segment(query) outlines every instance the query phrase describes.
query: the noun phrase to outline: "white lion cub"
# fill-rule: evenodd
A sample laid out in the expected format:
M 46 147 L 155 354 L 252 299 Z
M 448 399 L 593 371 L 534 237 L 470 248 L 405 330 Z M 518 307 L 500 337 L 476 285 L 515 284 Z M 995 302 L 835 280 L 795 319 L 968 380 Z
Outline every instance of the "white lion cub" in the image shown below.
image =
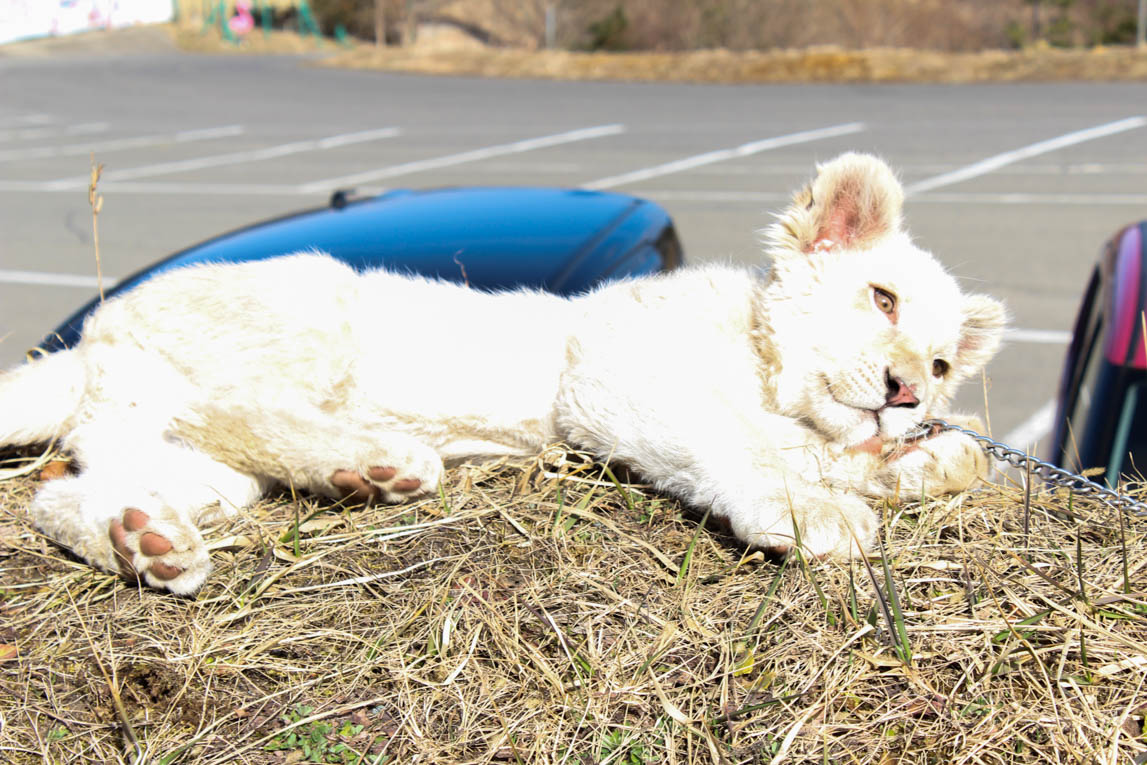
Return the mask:
M 436 491 L 446 460 L 485 455 L 524 455 L 560 440 L 624 464 L 664 492 L 726 519 L 739 540 L 785 550 L 793 544 L 795 526 L 808 553 L 843 558 L 868 552 L 875 541 L 877 519 L 862 497 L 962 491 L 986 473 L 987 460 L 971 439 L 952 431 L 907 445 L 898 440 L 926 418 L 943 415 L 959 381 L 979 372 L 999 345 L 1005 311 L 992 298 L 964 294 L 930 254 L 915 247 L 901 227 L 902 189 L 887 166 L 873 157 L 849 153 L 825 165 L 767 233 L 773 268 L 766 278 L 741 268 L 706 266 L 608 285 L 572 300 L 527 290 L 489 295 L 457 285 L 379 271 L 359 273 L 322 254 L 299 254 L 256 263 L 199 266 L 169 273 L 103 305 L 86 322 L 80 344 L 0 375 L 0 445 L 61 440 L 79 464 L 79 474 L 45 483 L 31 506 L 36 525 L 89 562 L 180 594 L 201 587 L 212 566 L 197 525 L 213 514 L 248 506 L 275 483 L 337 497 L 400 502 Z

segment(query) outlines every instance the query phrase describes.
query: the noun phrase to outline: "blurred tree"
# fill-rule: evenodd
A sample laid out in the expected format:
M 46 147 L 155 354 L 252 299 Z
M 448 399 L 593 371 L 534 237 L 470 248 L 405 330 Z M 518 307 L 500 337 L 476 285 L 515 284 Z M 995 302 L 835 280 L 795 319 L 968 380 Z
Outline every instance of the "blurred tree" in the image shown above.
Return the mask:
M 623 7 L 619 4 L 606 16 L 590 24 L 587 28 L 589 39 L 586 45 L 587 50 L 621 50 L 627 47 L 624 38 L 629 23 Z
M 584 30 L 584 19 L 605 4 L 600 0 L 489 0 L 491 15 L 490 21 L 491 31 L 500 30 L 504 38 L 511 39 L 526 39 L 534 47 L 570 47 Z
M 386 0 L 374 0 L 374 42 L 377 47 L 381 47 L 387 45 L 386 34 Z
M 420 24 L 439 22 L 450 23 L 483 42 L 532 48 L 670 50 L 723 47 L 738 50 L 833 44 L 847 47 L 892 46 L 955 51 L 1027 45 L 1042 39 L 1059 46 L 1089 43 L 1128 43 L 1133 39 L 1137 4 L 1146 0 L 310 0 L 326 34 L 341 22 L 353 36 L 382 42 L 413 42 Z

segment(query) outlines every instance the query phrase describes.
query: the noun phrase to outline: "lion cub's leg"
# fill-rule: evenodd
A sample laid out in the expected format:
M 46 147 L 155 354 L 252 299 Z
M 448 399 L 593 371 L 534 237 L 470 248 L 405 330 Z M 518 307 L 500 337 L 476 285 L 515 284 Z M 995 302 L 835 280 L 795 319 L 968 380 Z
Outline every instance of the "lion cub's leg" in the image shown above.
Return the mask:
M 232 407 L 226 410 L 204 409 L 196 421 L 179 423 L 180 435 L 227 464 L 239 466 L 248 474 L 266 476 L 286 486 L 334 498 L 362 502 L 400 503 L 436 491 L 445 468 L 437 451 L 413 435 L 366 420 L 368 416 L 348 409 L 329 412 L 306 407 L 266 409 Z

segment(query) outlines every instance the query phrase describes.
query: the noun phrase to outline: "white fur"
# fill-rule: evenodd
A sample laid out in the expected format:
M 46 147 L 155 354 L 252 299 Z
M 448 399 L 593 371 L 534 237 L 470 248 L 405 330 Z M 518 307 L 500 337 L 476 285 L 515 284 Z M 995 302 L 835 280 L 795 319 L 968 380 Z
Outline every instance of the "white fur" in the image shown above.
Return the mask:
M 660 489 L 727 519 L 740 540 L 768 547 L 790 548 L 796 523 L 809 553 L 845 557 L 870 549 L 877 519 L 861 497 L 960 490 L 983 475 L 987 462 L 971 440 L 950 432 L 903 450 L 895 441 L 926 417 L 943 415 L 959 380 L 977 373 L 996 350 L 1004 318 L 998 302 L 964 294 L 929 254 L 915 247 L 900 227 L 901 187 L 880 160 L 850 153 L 825 166 L 768 233 L 774 267 L 768 280 L 737 268 L 709 266 L 609 285 L 573 300 L 527 291 L 487 295 L 453 284 L 377 271 L 360 274 L 322 254 L 300 254 L 256 263 L 198 266 L 163 275 L 104 305 L 88 319 L 78 346 L 0 376 L 0 443 L 26 443 L 61 436 L 82 467 L 80 476 L 47 483 L 32 504 L 35 522 L 97 567 L 117 568 L 107 528 L 133 506 L 150 516 L 148 528 L 126 534 L 133 565 L 149 584 L 185 594 L 199 588 L 211 568 L 197 526 L 215 505 L 225 512 L 250 504 L 275 482 L 336 497 L 335 472 L 394 467 L 395 478 L 375 481 L 384 501 L 398 501 L 435 490 L 446 460 L 472 456 L 532 454 L 559 440 L 625 464 Z M 151 576 L 138 537 L 151 531 L 174 546 L 159 560 L 184 572 L 170 582 Z M 901 379 L 920 401 L 915 407 L 885 407 L 888 374 Z M 873 303 L 874 286 L 897 296 L 896 323 Z M 942 379 L 931 374 L 936 358 L 952 367 Z M 405 478 L 421 481 L 415 492 L 400 489 Z

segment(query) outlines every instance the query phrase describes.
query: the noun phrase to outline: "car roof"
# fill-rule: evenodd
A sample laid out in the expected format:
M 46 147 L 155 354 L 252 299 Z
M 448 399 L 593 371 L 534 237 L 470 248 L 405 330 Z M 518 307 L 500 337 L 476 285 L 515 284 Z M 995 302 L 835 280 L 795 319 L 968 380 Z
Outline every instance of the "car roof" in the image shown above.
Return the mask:
M 479 289 L 535 288 L 565 295 L 586 291 L 608 279 L 672 269 L 680 264 L 680 252 L 672 222 L 665 210 L 653 202 L 613 192 L 541 187 L 462 187 L 421 190 L 396 190 L 365 199 L 349 200 L 345 193 L 336 191 L 327 207 L 265 221 L 212 238 L 178 252 L 120 281 L 107 297 L 128 290 L 164 271 L 199 263 L 253 261 L 308 250 L 320 250 L 361 269 L 382 267 L 465 283 Z M 76 343 L 84 317 L 99 304 L 94 299 L 71 316 L 41 344 L 44 350 L 55 350 Z

